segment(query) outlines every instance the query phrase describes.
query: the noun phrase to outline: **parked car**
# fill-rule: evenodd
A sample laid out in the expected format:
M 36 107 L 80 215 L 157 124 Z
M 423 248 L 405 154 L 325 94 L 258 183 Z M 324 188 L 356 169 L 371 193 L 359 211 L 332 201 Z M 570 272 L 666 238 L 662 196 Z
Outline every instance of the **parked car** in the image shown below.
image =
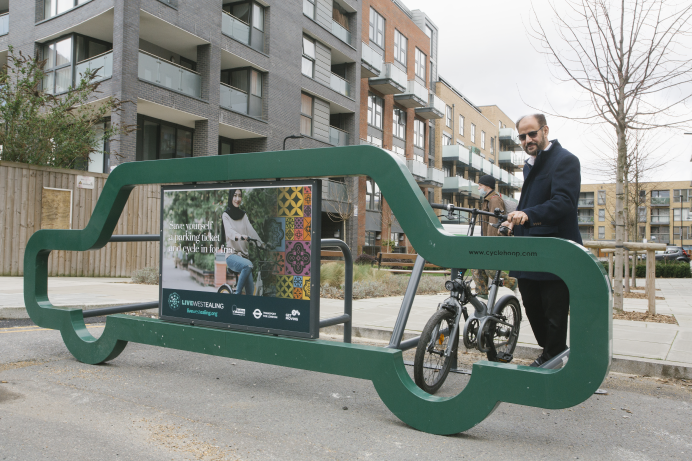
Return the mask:
M 657 261 L 663 260 L 668 261 L 674 261 L 678 260 L 681 261 L 690 262 L 690 256 L 688 252 L 679 246 L 669 246 L 665 251 L 660 254 L 656 253 L 655 257 Z

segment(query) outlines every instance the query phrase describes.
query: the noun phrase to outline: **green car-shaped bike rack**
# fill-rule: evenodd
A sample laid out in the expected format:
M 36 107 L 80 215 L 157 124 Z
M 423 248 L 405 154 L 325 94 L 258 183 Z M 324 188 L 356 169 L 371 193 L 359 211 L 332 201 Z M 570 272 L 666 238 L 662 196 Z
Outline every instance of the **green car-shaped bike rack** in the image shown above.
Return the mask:
M 386 406 L 402 421 L 419 430 L 436 434 L 451 434 L 464 431 L 480 423 L 502 402 L 552 409 L 561 409 L 577 405 L 591 396 L 607 376 L 612 356 L 612 298 L 604 270 L 590 252 L 573 242 L 554 238 L 514 238 L 453 236 L 445 231 L 403 162 L 383 150 L 369 146 L 348 147 L 286 151 L 126 163 L 119 166 L 110 174 L 88 224 L 84 230 L 40 230 L 31 237 L 25 251 L 24 291 L 26 308 L 32 320 L 41 327 L 59 330 L 67 347 L 77 360 L 90 364 L 98 364 L 116 358 L 129 341 L 151 345 L 370 380 Z M 52 306 L 47 289 L 48 257 L 52 250 L 88 251 L 98 249 L 107 244 L 134 186 L 145 184 L 205 182 L 301 178 L 340 177 L 366 174 L 375 180 L 410 241 L 423 258 L 442 267 L 481 267 L 492 269 L 550 272 L 562 278 L 569 288 L 571 353 L 565 366 L 557 371 L 483 361 L 475 363 L 468 384 L 460 394 L 446 398 L 429 395 L 418 388 L 408 374 L 400 350 L 318 340 L 307 340 L 171 323 L 160 320 L 126 315 L 108 316 L 102 335 L 97 340 L 87 331 L 81 309 Z

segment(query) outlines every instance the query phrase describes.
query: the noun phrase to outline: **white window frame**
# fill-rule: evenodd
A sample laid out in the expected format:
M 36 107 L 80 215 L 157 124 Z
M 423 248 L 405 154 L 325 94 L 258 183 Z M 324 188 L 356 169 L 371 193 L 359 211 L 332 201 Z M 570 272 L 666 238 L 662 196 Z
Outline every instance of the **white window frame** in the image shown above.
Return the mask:
M 452 110 L 451 106 L 447 105 L 446 106 L 445 112 L 446 111 L 445 123 L 447 127 L 452 128 Z
M 395 28 L 394 43 L 394 58 L 406 67 L 407 65 L 407 45 L 408 39 Z
M 485 133 L 482 129 L 481 134 L 481 148 L 484 149 L 485 149 Z
M 385 48 L 385 31 L 386 23 L 384 18 L 375 9 L 371 7 L 370 11 L 369 40 L 383 49 Z
M 314 74 L 316 57 L 316 41 L 307 35 L 303 35 L 302 48 L 302 63 L 301 72 L 305 75 L 311 78 L 314 78 Z M 311 56 L 307 50 L 306 52 L 306 41 L 312 44 L 313 50 L 313 55 Z M 310 76 L 305 72 L 306 68 L 306 64 L 310 65 L 311 71 Z
M 416 118 L 414 121 L 414 146 L 424 149 L 425 145 L 425 123 L 421 120 Z
M 427 57 L 420 49 L 416 47 L 415 50 L 415 74 L 424 81 L 426 80 L 426 65 Z
M 463 115 L 459 115 L 459 135 L 463 137 L 464 137 L 464 130 L 465 124 L 464 126 L 465 119 Z
M 475 124 L 472 123 L 471 126 L 471 142 L 474 143 L 475 143 L 475 134 L 476 128 Z
M 403 140 L 407 139 L 406 138 L 406 111 L 395 107 L 393 109 L 393 136 L 397 137 Z
M 372 93 L 368 93 L 368 124 L 377 128 L 383 129 L 383 113 L 384 103 L 383 99 Z

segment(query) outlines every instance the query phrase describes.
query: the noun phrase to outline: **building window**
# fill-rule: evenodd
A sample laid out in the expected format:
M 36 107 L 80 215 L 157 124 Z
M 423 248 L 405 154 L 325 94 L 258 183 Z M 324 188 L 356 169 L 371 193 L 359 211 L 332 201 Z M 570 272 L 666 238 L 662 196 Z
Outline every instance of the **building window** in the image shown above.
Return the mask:
M 687 226 L 675 226 L 673 229 L 674 238 L 677 239 L 686 239 L 690 238 L 689 227 Z
M 443 166 L 443 172 L 445 177 L 452 177 L 451 168 L 447 166 Z
M 501 130 L 504 126 L 503 125 L 503 123 L 500 119 L 498 122 L 498 126 Z
M 231 87 L 231 92 L 221 94 L 220 106 L 239 112 L 256 117 L 262 117 L 263 104 L 262 101 L 262 74 L 258 71 L 252 68 L 242 68 L 238 69 L 221 70 L 221 83 Z
M 647 215 L 646 208 L 645 206 L 641 206 L 639 207 L 638 208 L 638 222 L 642 223 L 640 222 L 646 223 L 647 221 Z
M 166 159 L 192 157 L 193 153 L 193 130 L 189 128 L 164 121 L 141 115 L 138 115 L 137 122 L 138 127 L 137 134 L 136 161 L 147 160 Z
M 442 145 L 444 146 L 448 145 L 452 145 L 452 137 L 448 135 L 445 133 L 443 133 L 442 141 Z
M 415 53 L 415 72 L 418 77 L 425 81 L 426 77 L 426 62 L 427 58 L 425 54 L 420 50 L 416 46 Z
M 423 121 L 418 119 L 414 119 L 414 145 L 420 148 L 424 148 L 425 142 L 425 125 Z
M 598 239 L 605 239 L 605 226 L 599 226 L 598 229 Z
M 452 108 L 448 105 L 446 105 L 446 110 L 445 108 L 446 114 L 446 126 L 452 128 Z
M 401 34 L 398 30 L 395 29 L 394 46 L 394 58 L 406 67 L 407 61 L 407 38 Z
M 475 124 L 471 124 L 471 142 L 474 143 L 475 143 L 475 134 L 476 128 Z
M 392 151 L 396 154 L 404 158 L 406 158 L 405 149 L 401 147 L 395 145 L 393 146 L 392 147 Z
M 301 113 L 300 134 L 307 136 L 312 136 L 312 130 L 313 126 L 312 122 L 313 110 L 313 98 L 310 96 L 305 94 L 301 94 Z
M 368 99 L 368 124 L 381 129 L 383 128 L 382 118 L 383 110 L 383 99 L 369 92 Z
M 72 61 L 73 43 L 72 36 L 50 43 L 46 44 L 41 47 L 41 59 L 46 61 L 44 68 L 43 90 L 47 93 L 54 94 L 58 94 L 66 92 L 72 85 Z
M 459 135 L 463 137 L 464 135 L 464 117 L 463 115 L 459 115 Z
M 430 39 L 430 53 L 432 59 L 433 57 L 433 32 L 431 28 L 427 25 L 425 27 L 425 33 Z
M 384 39 L 385 27 L 385 21 L 383 17 L 372 8 L 370 8 L 370 15 L 369 38 L 370 42 L 374 43 L 380 47 L 380 48 L 384 49 L 385 45 Z
M 490 154 L 494 156 L 495 148 L 495 139 L 496 138 L 492 137 L 490 139 Z
M 393 110 L 393 135 L 397 137 L 405 140 L 406 134 L 406 112 L 402 110 L 395 107 Z
M 599 222 L 604 222 L 605 220 L 605 210 L 603 209 L 599 209 L 598 212 L 598 218 Z
M 44 19 L 48 19 L 55 16 L 63 13 L 81 4 L 86 3 L 91 0 L 44 0 Z
M 306 36 L 303 36 L 303 44 L 302 67 L 302 73 L 310 78 L 314 78 L 315 51 L 315 42 L 310 38 Z
M 373 211 L 380 211 L 381 201 L 381 193 L 375 181 L 371 179 L 367 179 L 366 184 L 366 209 Z
M 677 208 L 673 209 L 673 217 L 674 221 L 688 221 L 692 220 L 690 217 L 690 212 L 689 208 L 683 208 L 682 210 L 680 208 Z M 681 217 L 681 211 L 682 211 L 682 220 Z
M 485 149 L 485 132 L 483 131 L 481 131 L 481 148 L 484 149 Z
M 639 193 L 639 203 L 645 203 L 646 201 L 646 191 L 644 190 L 640 190 Z
M 639 233 L 638 237 L 639 239 L 643 239 L 646 238 L 646 227 L 644 226 L 639 226 Z
M 670 218 L 670 209 L 666 208 L 651 208 L 651 224 L 669 224 Z
M 692 196 L 692 190 L 684 189 L 680 189 L 682 190 L 674 190 L 674 203 L 688 202 Z
M 309 18 L 314 19 L 315 15 L 315 0 L 303 0 L 303 11 L 304 15 L 308 16 Z
M 233 153 L 233 140 L 228 138 L 220 137 L 219 138 L 218 155 L 229 155 Z
M 606 191 L 604 190 L 599 190 L 598 193 L 597 198 L 598 196 L 598 205 L 605 206 L 606 204 Z
M 379 138 L 369 135 L 368 135 L 366 139 L 369 143 L 376 146 L 381 148 L 383 145 L 382 140 Z

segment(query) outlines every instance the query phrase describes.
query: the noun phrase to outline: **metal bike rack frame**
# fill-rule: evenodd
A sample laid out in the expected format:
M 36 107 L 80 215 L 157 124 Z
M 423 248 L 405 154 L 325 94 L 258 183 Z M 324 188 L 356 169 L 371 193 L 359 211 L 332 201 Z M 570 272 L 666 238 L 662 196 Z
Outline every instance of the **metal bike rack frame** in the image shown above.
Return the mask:
M 425 259 L 418 255 L 415 261 L 398 316 L 394 326 L 391 338 L 387 348 L 406 350 L 416 347 L 419 341 L 420 336 L 401 342 L 418 286 L 425 264 Z
M 352 301 L 353 279 L 353 258 L 349 247 L 344 241 L 337 239 L 322 239 L 321 242 L 322 247 L 337 247 L 341 249 L 344 255 L 345 269 L 344 302 L 344 314 L 336 317 L 320 320 L 319 327 L 322 328 L 344 323 L 344 343 L 351 343 L 352 335 Z

